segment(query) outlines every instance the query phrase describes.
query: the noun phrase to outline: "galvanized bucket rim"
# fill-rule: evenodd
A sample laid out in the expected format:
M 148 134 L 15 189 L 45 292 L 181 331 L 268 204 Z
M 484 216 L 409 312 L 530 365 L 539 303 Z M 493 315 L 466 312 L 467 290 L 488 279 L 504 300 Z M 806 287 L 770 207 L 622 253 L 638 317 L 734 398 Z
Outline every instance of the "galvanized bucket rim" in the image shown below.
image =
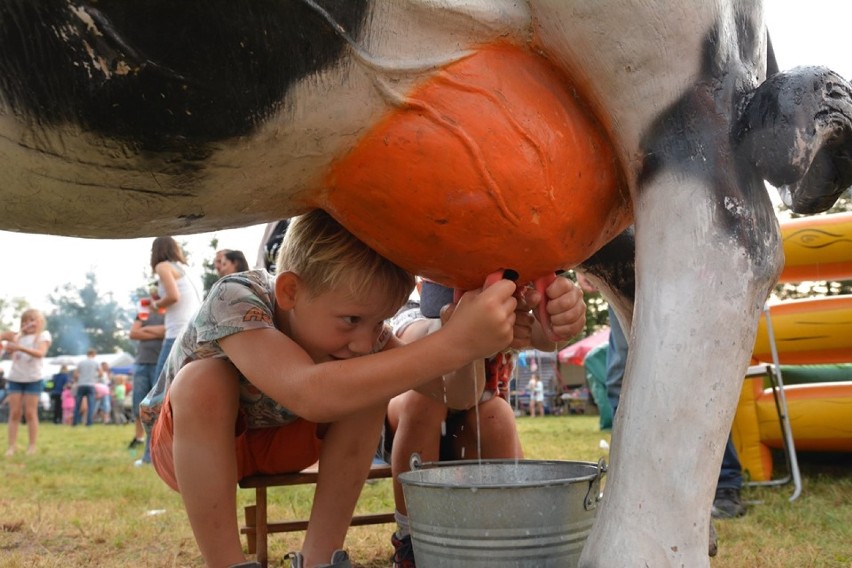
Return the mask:
M 436 462 L 424 462 L 417 468 L 399 474 L 398 479 L 404 485 L 423 487 L 447 488 L 448 484 L 444 482 L 415 479 L 414 475 L 425 469 L 434 469 L 450 467 L 481 465 L 574 465 L 587 466 L 591 469 L 588 475 L 565 477 L 524 482 L 498 483 L 476 483 L 472 480 L 463 485 L 454 485 L 450 487 L 458 487 L 486 489 L 537 487 L 570 483 L 591 482 L 605 474 L 606 466 L 602 467 L 601 462 L 575 461 L 566 460 L 490 459 L 477 460 L 459 460 Z

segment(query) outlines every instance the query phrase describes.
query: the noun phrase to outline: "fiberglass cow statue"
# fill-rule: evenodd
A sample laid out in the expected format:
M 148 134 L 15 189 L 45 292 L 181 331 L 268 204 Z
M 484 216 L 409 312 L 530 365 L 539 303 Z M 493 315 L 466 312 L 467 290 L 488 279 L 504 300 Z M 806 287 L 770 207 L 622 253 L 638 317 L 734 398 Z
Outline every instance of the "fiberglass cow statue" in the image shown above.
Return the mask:
M 582 566 L 706 566 L 710 507 L 721 457 L 753 341 L 760 308 L 783 263 L 778 228 L 763 180 L 773 183 L 796 212 L 814 213 L 827 209 L 852 181 L 850 84 L 825 68 L 776 69 L 760 2 L 753 0 L 654 1 L 598 0 L 307 0 L 135 2 L 84 0 L 1 0 L 0 5 L 0 227 L 7 230 L 108 238 L 199 232 L 276 220 L 320 206 L 368 244 L 411 271 L 455 287 L 473 288 L 497 268 L 513 268 L 527 282 L 578 265 L 597 281 L 629 327 L 632 345 L 605 495 L 581 560 Z

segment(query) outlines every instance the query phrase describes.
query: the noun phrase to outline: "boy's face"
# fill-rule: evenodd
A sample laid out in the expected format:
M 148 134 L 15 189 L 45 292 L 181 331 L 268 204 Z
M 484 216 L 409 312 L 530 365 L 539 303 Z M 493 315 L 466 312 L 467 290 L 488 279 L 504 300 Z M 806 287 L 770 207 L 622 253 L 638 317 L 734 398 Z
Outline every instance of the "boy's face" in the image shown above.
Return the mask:
M 355 299 L 347 288 L 332 290 L 313 297 L 308 292 L 300 281 L 292 306 L 288 311 L 289 336 L 304 349 L 316 363 L 350 358 L 371 353 L 383 329 L 383 322 L 395 314 L 398 308 L 381 290 L 375 289 Z

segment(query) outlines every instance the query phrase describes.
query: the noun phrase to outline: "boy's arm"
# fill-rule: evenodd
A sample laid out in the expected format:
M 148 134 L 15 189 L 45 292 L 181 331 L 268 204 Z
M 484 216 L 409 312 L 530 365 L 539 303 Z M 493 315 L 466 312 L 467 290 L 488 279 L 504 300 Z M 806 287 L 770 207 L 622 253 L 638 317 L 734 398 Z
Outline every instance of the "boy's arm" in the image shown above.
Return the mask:
M 465 410 L 473 406 L 480 399 L 485 383 L 485 372 L 484 359 L 480 358 L 456 370 L 434 379 L 415 389 L 417 392 L 441 402 L 451 409 Z M 423 319 L 417 320 L 406 327 L 399 337 L 400 341 L 405 344 L 413 342 L 439 330 L 451 314 L 453 308 L 442 310 L 441 319 Z
M 457 307 L 450 322 L 440 330 L 411 344 L 352 359 L 314 363 L 305 351 L 291 339 L 276 329 L 267 328 L 238 333 L 219 340 L 220 345 L 234 365 L 260 390 L 301 417 L 314 422 L 329 422 L 376 405 L 385 405 L 394 396 L 422 385 L 438 376 L 450 373 L 474 360 L 483 358 L 508 346 L 511 341 L 516 301 L 512 295 L 515 289 L 514 282 L 505 280 L 495 283 L 484 290 L 467 292 Z

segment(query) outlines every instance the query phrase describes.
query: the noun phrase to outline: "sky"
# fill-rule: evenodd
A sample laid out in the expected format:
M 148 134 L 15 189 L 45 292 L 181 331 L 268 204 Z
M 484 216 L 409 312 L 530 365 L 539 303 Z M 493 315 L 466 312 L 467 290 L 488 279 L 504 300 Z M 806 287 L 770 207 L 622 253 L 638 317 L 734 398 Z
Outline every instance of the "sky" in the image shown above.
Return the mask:
M 0 297 L 12 298 L 19 297 L 26 298 L 31 306 L 50 311 L 51 306 L 46 297 L 67 282 L 77 289 L 86 284 L 86 273 L 95 272 L 97 280 L 97 289 L 104 294 L 112 292 L 114 300 L 122 304 L 132 304 L 131 293 L 140 286 L 145 287 L 153 278 L 150 266 L 150 254 L 153 237 L 130 239 L 89 239 L 6 232 L 0 232 L 0 250 L 7 268 L 0 278 Z M 200 287 L 203 261 L 212 259 L 215 252 L 210 243 L 214 237 L 218 239 L 217 249 L 225 248 L 243 251 L 251 267 L 255 265 L 265 224 L 245 228 L 190 235 L 173 235 L 189 255 L 190 270 L 196 277 L 196 284 Z
M 48 295 L 67 281 L 77 288 L 84 285 L 87 271 L 97 274 L 98 289 L 104 294 L 111 293 L 116 301 L 131 305 L 130 292 L 151 279 L 149 263 L 151 238 L 100 240 L 25 234 L 0 231 L 0 251 L 3 269 L 0 279 L 0 298 L 23 297 L 34 307 L 49 310 Z M 852 19 L 852 4 L 841 0 L 766 0 L 766 17 L 780 69 L 788 69 L 800 65 L 825 65 L 848 79 L 852 77 L 852 57 L 846 40 L 849 23 Z M 214 255 L 209 243 L 214 236 L 219 239 L 219 248 L 241 249 L 253 266 L 265 225 L 257 225 L 252 227 L 176 237 L 189 251 L 191 268 L 197 275 L 201 275 L 201 263 Z

